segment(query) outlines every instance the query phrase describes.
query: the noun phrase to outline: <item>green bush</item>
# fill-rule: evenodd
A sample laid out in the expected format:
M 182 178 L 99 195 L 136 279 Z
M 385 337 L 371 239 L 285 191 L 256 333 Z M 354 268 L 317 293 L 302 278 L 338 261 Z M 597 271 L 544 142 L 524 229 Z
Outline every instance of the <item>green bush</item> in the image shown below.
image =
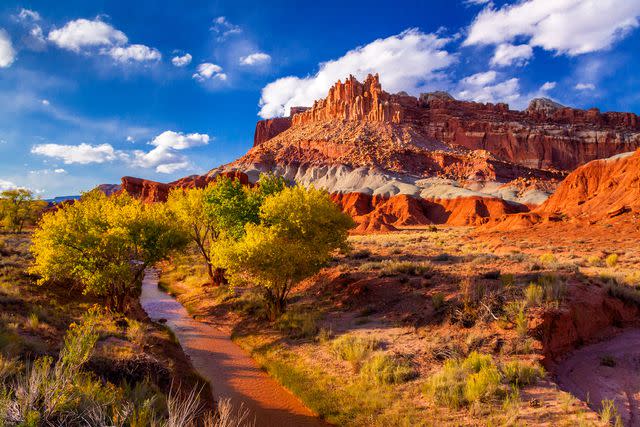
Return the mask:
M 276 322 L 276 326 L 278 329 L 292 338 L 298 338 L 307 339 L 315 337 L 317 334 L 319 329 L 317 324 L 318 322 L 319 315 L 316 311 L 300 310 L 291 310 L 282 314 Z
M 445 294 L 441 292 L 436 292 L 436 293 L 432 295 L 431 300 L 435 310 L 439 311 L 445 306 L 446 302 L 445 298 Z
M 551 264 L 555 264 L 557 261 L 556 257 L 551 253 L 546 253 L 541 255 L 540 255 L 539 259 L 542 264 L 547 264 L 547 265 Z
M 613 253 L 606 257 L 605 261 L 607 265 L 607 266 L 612 268 L 616 266 L 618 262 L 618 258 L 619 258 L 617 254 Z
M 369 381 L 379 384 L 396 384 L 405 382 L 414 377 L 415 373 L 414 369 L 407 363 L 398 359 L 383 353 L 376 353 L 361 366 L 360 373 L 361 377 Z
M 455 409 L 476 402 L 487 401 L 505 393 L 501 381 L 501 374 L 490 355 L 484 355 L 474 351 L 463 361 L 451 359 L 446 361 L 442 370 L 430 378 L 425 385 L 425 391 L 437 404 Z
M 507 362 L 502 368 L 502 371 L 505 379 L 508 383 L 517 386 L 525 386 L 533 383 L 544 375 L 544 371 L 541 367 L 517 361 Z
M 334 353 L 341 359 L 349 362 L 355 367 L 359 367 L 362 362 L 370 353 L 378 348 L 380 344 L 380 341 L 372 337 L 363 337 L 352 335 L 343 335 L 333 340 L 331 347 Z
M 525 292 L 525 302 L 528 307 L 533 307 L 542 304 L 544 295 L 544 291 L 542 287 L 532 282 L 527 288 Z

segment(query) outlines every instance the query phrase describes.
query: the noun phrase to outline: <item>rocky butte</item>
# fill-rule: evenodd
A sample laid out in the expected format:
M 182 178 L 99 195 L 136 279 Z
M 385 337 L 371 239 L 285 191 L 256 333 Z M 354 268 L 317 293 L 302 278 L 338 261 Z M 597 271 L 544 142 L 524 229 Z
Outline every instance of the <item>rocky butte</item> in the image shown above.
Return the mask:
M 572 109 L 547 99 L 534 99 L 525 111 L 510 110 L 508 104 L 486 104 L 456 100 L 445 92 L 426 93 L 414 98 L 404 93 L 390 95 L 381 88 L 378 75 L 369 75 L 362 83 L 352 76 L 330 88 L 327 97 L 316 101 L 311 108 L 291 108 L 291 116 L 259 121 L 256 126 L 253 148 L 235 162 L 215 168 L 205 175 L 185 178 L 167 185 L 128 177 L 123 178 L 122 189 L 149 201 L 163 200 L 171 187 L 205 186 L 220 174 L 229 174 L 246 182 L 255 182 L 261 172 L 273 172 L 293 181 L 327 189 L 336 203 L 355 218 L 360 232 L 390 231 L 400 227 L 430 224 L 477 225 L 512 214 L 524 215 L 541 206 L 570 172 L 588 162 L 640 149 L 640 125 L 635 114 Z M 573 200 L 564 194 L 562 200 Z M 558 191 L 565 192 L 566 183 Z M 566 179 L 575 180 L 575 174 Z

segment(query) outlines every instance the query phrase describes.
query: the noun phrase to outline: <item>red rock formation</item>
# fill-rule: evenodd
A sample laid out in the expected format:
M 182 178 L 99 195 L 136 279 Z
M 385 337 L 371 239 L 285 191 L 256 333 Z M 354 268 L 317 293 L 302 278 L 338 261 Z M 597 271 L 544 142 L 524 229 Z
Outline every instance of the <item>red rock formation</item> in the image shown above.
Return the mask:
M 121 189 L 133 197 L 137 198 L 146 202 L 162 202 L 166 201 L 170 191 L 175 188 L 204 188 L 211 182 L 215 181 L 218 177 L 223 176 L 227 177 L 233 180 L 238 180 L 244 185 L 249 185 L 249 180 L 247 175 L 241 172 L 236 171 L 222 173 L 216 176 L 210 177 L 206 175 L 194 175 L 169 183 L 162 183 L 154 181 L 131 177 L 123 177 L 121 180 Z
M 462 197 L 450 199 L 420 199 L 405 195 L 399 195 L 390 197 L 372 196 L 361 193 L 349 193 L 345 194 L 332 194 L 332 199 L 345 212 L 351 215 L 358 225 L 355 232 L 382 232 L 395 230 L 399 227 L 416 226 L 434 224 L 445 224 L 455 226 L 480 225 L 489 219 L 513 213 L 527 211 L 525 206 L 507 202 L 501 199 L 488 197 Z
M 590 162 L 571 173 L 560 185 L 555 193 L 535 212 L 542 215 L 560 214 L 571 217 L 593 220 L 599 220 L 612 217 L 633 211 L 640 212 L 640 149 L 632 155 Z
M 400 123 L 402 119 L 402 106 L 398 100 L 382 90 L 377 73 L 375 76 L 369 75 L 363 84 L 359 82 L 351 75 L 343 84 L 340 80 L 330 89 L 327 98 L 315 102 L 312 108 L 306 111 L 293 115 L 292 124 L 295 126 L 310 122 L 326 121 L 335 119 L 339 120 Z M 414 97 L 413 103 L 417 103 Z
M 284 117 L 280 118 L 276 118 L 258 121 L 255 130 L 253 147 L 257 146 L 290 128 L 291 124 L 291 119 L 288 117 Z
M 377 76 L 370 76 L 361 84 L 351 75 L 344 83 L 338 82 L 330 90 L 327 98 L 315 102 L 313 108 L 292 115 L 292 128 L 307 124 L 335 121 L 377 122 L 405 125 L 424 139 L 473 150 L 482 149 L 490 152 L 499 159 L 535 168 L 546 168 L 569 170 L 594 159 L 609 157 L 618 153 L 640 148 L 640 122 L 637 115 L 630 113 L 600 113 L 598 109 L 581 110 L 564 107 L 552 101 L 544 99 L 534 100 L 526 111 L 510 111 L 507 104 L 485 104 L 455 100 L 445 93 L 422 94 L 419 99 L 405 95 L 391 95 L 382 90 Z M 285 118 L 282 122 L 260 121 L 257 126 L 254 146 L 287 130 Z M 295 128 L 288 132 L 296 141 Z

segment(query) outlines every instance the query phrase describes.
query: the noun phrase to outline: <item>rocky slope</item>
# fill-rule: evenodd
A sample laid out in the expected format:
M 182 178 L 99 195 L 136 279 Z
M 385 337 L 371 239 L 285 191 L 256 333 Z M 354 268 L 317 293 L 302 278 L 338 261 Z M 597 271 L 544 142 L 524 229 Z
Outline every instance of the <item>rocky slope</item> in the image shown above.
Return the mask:
M 494 218 L 487 225 L 487 229 L 504 230 L 511 230 L 540 224 L 570 220 L 575 221 L 585 221 L 591 223 L 619 218 L 625 219 L 630 216 L 640 216 L 640 149 L 634 152 L 624 153 L 605 159 L 595 160 L 575 170 L 560 184 L 554 194 L 540 206 L 528 213 Z
M 382 90 L 377 76 L 370 76 L 362 83 L 350 76 L 344 83 L 339 81 L 330 89 L 327 98 L 316 101 L 311 108 L 293 108 L 291 117 L 264 120 L 257 123 L 253 148 L 238 160 L 212 170 L 207 175 L 188 177 L 167 185 L 128 177 L 123 178 L 122 189 L 147 200 L 163 200 L 172 187 L 205 186 L 221 173 L 229 174 L 254 183 L 262 172 L 273 172 L 298 183 L 326 188 L 341 207 L 355 217 L 361 232 L 393 230 L 398 227 L 432 224 L 477 225 L 506 214 L 525 212 L 542 204 L 568 172 L 583 163 L 640 147 L 640 126 L 637 115 L 630 113 L 601 113 L 595 109 L 585 111 L 567 108 L 547 99 L 533 100 L 526 111 L 513 111 L 505 104 L 483 104 L 459 101 L 442 92 L 423 94 L 417 98 L 402 94 L 390 94 Z

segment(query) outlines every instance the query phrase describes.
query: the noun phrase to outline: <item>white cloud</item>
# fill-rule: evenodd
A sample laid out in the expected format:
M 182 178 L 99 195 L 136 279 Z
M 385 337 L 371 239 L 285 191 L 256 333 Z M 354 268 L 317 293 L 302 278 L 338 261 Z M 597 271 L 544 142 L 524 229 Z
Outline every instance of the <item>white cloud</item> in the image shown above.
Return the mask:
M 121 46 L 128 43 L 128 38 L 123 32 L 116 29 L 110 25 L 98 19 L 92 21 L 85 19 L 79 19 L 69 22 L 59 29 L 52 30 L 48 35 L 48 40 L 52 42 L 61 48 L 76 52 L 80 52 L 82 48 L 101 46 Z
M 131 143 L 135 142 L 135 139 L 131 136 L 127 136 L 126 139 L 127 142 L 131 142 Z
M 524 0 L 495 10 L 491 3 L 478 14 L 471 26 L 464 45 L 485 44 L 485 45 L 509 43 L 517 39 L 526 38 L 530 47 L 541 47 L 549 51 L 572 56 L 606 49 L 639 25 L 640 3 L 636 1 L 622 0 Z
M 66 164 L 72 164 L 76 163 L 80 164 L 101 163 L 115 160 L 121 157 L 121 153 L 117 152 L 110 144 L 92 145 L 84 143 L 77 145 L 73 145 L 51 144 L 41 144 L 32 146 L 31 153 L 62 160 Z
M 191 63 L 192 59 L 192 55 L 188 53 L 184 54 L 186 55 L 181 56 L 177 56 L 173 57 L 171 61 L 174 66 L 178 67 L 182 67 L 186 66 Z
M 265 64 L 271 61 L 271 56 L 265 53 L 261 52 L 257 52 L 240 58 L 240 65 L 246 65 L 248 66 Z
M 350 51 L 340 58 L 319 64 L 319 70 L 315 75 L 302 78 L 290 76 L 278 79 L 263 88 L 260 103 L 261 109 L 259 115 L 264 118 L 287 115 L 291 106 L 311 106 L 315 100 L 326 96 L 329 88 L 339 79 L 345 79 L 350 73 L 362 81 L 368 73 L 379 73 L 382 87 L 389 92 L 406 91 L 413 94 L 426 90 L 432 81 L 444 78 L 441 71 L 455 62 L 456 57 L 442 48 L 450 41 L 435 34 L 426 34 L 416 29 L 409 29 L 399 34 L 383 39 L 379 39 Z
M 210 139 L 209 135 L 196 133 L 186 134 L 173 131 L 165 131 L 153 139 L 150 144 L 157 147 L 168 148 L 178 150 L 182 150 L 198 146 L 206 145 L 209 143 Z
M 117 61 L 125 63 L 133 61 L 140 62 L 159 61 L 162 57 L 161 53 L 156 49 L 140 44 L 133 44 L 125 47 L 117 46 L 103 52 L 109 55 Z
M 468 6 L 473 5 L 483 5 L 488 3 L 492 0 L 465 0 L 464 3 L 464 4 Z
M 217 40 L 221 41 L 225 40 L 228 36 L 242 33 L 242 29 L 237 25 L 235 25 L 228 21 L 225 16 L 220 16 L 215 18 L 211 27 L 210 30 L 218 34 Z
M 0 180 L 0 191 L 4 191 L 18 188 L 18 186 L 14 183 L 13 182 L 1 179 Z
M 191 76 L 196 80 L 202 82 L 211 79 L 218 79 L 224 81 L 227 79 L 227 75 L 221 71 L 223 71 L 221 66 L 211 63 L 203 63 L 198 65 L 197 70 L 198 71 Z
M 4 29 L 0 28 L 0 68 L 6 68 L 12 65 L 15 60 L 16 53 L 13 47 L 12 42 L 8 34 Z
M 573 87 L 577 90 L 582 90 L 580 91 L 589 90 L 595 90 L 595 85 L 592 83 L 578 83 Z
M 497 74 L 496 72 L 491 70 L 492 71 L 483 72 L 471 75 L 462 79 L 462 84 L 466 85 L 479 86 L 483 86 L 493 82 L 496 78 Z
M 513 45 L 508 43 L 504 43 L 497 46 L 493 56 L 490 61 L 490 64 L 494 66 L 508 66 L 513 65 L 520 66 L 525 65 L 528 60 L 533 56 L 533 48 L 527 44 L 517 45 Z
M 508 102 L 516 101 L 520 98 L 519 87 L 519 79 L 513 78 L 497 83 L 493 84 L 498 76 L 495 72 L 490 71 L 485 73 L 479 73 L 465 78 L 460 81 L 458 87 L 458 97 L 462 99 L 485 103 Z
M 180 151 L 199 146 L 207 145 L 212 139 L 209 135 L 196 133 L 187 134 L 171 131 L 165 131 L 154 138 L 149 144 L 155 147 L 149 151 L 137 150 L 130 151 L 116 150 L 111 144 L 92 145 L 84 143 L 77 145 L 45 144 L 32 146 L 31 153 L 61 160 L 66 164 L 83 164 L 102 163 L 120 160 L 134 167 L 143 168 L 154 168 L 157 173 L 171 173 L 193 167 L 187 156 L 183 155 Z M 67 173 L 64 169 L 53 169 L 53 173 L 60 174 Z M 52 173 L 50 169 L 38 173 Z
M 176 152 L 198 146 L 207 145 L 211 138 L 206 134 L 201 134 L 197 133 L 187 134 L 171 131 L 165 131 L 153 139 L 149 144 L 156 147 L 148 152 L 140 150 L 133 151 L 132 165 L 145 168 L 155 168 L 156 172 L 161 173 L 172 173 L 176 171 L 190 168 L 191 165 L 186 156 Z
M 554 89 L 557 85 L 557 83 L 555 82 L 546 82 L 540 87 L 540 91 L 543 92 L 549 91 Z
M 18 13 L 18 18 L 22 21 L 32 21 L 36 22 L 41 20 L 41 18 L 40 14 L 36 11 L 35 11 L 28 9 L 22 8 L 19 14 Z
M 42 105 L 47 106 L 51 105 L 50 104 L 50 101 L 46 99 L 42 99 L 41 101 Z

